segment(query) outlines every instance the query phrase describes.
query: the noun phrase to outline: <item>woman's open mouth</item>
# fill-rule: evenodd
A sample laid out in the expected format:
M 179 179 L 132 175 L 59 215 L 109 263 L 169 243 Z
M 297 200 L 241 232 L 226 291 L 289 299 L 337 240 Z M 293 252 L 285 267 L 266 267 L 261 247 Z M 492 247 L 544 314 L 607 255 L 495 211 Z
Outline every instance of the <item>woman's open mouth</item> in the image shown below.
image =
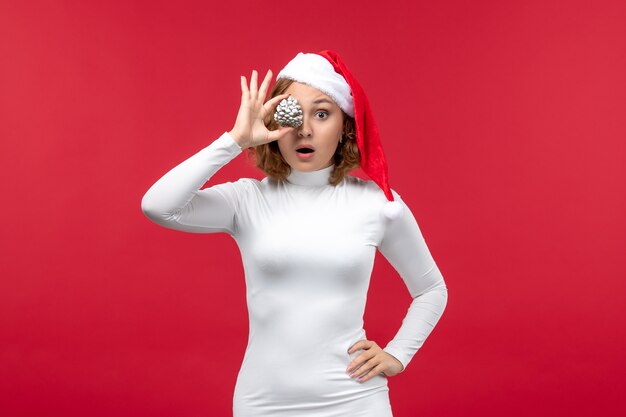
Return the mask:
M 306 160 L 312 158 L 314 154 L 314 150 L 312 148 L 308 147 L 301 147 L 297 149 L 296 150 L 296 151 L 298 158 L 302 160 Z

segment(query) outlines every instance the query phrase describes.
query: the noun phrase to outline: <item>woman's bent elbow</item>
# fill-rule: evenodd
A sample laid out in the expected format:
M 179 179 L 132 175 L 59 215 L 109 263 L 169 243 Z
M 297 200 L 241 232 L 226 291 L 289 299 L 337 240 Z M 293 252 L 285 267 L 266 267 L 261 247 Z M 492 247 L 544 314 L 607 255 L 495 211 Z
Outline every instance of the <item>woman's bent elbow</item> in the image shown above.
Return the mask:
M 149 219 L 154 222 L 158 223 L 163 217 L 161 212 L 158 208 L 154 201 L 149 194 L 145 194 L 141 201 L 141 209 L 144 215 Z

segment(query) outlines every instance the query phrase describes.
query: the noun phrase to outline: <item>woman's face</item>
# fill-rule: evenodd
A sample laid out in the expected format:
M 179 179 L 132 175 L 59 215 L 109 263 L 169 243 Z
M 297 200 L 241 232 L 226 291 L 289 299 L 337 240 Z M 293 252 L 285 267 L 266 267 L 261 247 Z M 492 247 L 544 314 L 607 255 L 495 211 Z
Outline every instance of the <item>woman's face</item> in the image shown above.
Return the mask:
M 301 171 L 315 171 L 333 165 L 333 157 L 343 130 L 343 116 L 341 108 L 328 96 L 317 89 L 301 83 L 294 82 L 284 91 L 298 100 L 303 112 L 303 124 L 278 141 L 278 147 L 285 161 L 294 169 Z M 314 151 L 310 153 L 300 153 L 295 150 L 303 145 L 309 145 Z

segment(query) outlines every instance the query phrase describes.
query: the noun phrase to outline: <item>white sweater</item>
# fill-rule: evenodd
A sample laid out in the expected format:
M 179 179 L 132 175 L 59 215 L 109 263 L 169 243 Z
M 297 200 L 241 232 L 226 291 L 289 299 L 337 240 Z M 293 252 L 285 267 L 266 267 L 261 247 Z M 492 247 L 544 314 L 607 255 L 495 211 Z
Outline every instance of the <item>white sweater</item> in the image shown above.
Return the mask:
M 405 207 L 400 219 L 388 220 L 381 213 L 387 198 L 375 182 L 348 176 L 336 187 L 327 182 L 333 166 L 312 172 L 292 170 L 287 181 L 245 178 L 200 189 L 218 170 L 243 151 L 227 131 L 208 146 L 170 170 L 147 191 L 141 202 L 142 210 L 149 219 L 163 227 L 197 233 L 227 232 L 238 244 L 244 265 L 249 322 L 249 337 L 245 355 L 237 380 L 233 402 L 234 416 L 288 415 L 301 416 L 357 415 L 356 410 L 363 413 L 364 397 L 371 399 L 372 416 L 389 415 L 387 377 L 380 374 L 361 384 L 344 370 L 363 350 L 347 354 L 348 347 L 367 336 L 363 326 L 363 316 L 371 273 L 377 248 L 403 279 L 413 299 L 396 335 L 383 349 L 406 367 L 441 317 L 447 302 L 447 288 L 412 213 L 394 189 L 393 196 Z

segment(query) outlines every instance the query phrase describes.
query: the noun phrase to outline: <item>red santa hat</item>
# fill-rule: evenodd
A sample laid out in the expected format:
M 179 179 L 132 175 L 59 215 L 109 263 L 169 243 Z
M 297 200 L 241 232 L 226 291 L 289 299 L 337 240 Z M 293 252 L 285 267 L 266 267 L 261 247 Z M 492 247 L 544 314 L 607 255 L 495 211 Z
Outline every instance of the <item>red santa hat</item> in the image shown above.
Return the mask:
M 378 130 L 375 123 L 369 101 L 363 89 L 336 52 L 329 50 L 324 50 L 317 53 L 305 53 L 299 52 L 277 75 L 276 79 L 287 78 L 316 88 L 333 99 L 344 112 L 355 119 L 356 131 L 356 140 L 360 155 L 362 170 L 382 189 L 388 201 L 383 210 L 384 215 L 390 219 L 398 218 L 402 215 L 403 207 L 399 202 L 395 201 L 388 182 L 388 167 L 382 146 Z

